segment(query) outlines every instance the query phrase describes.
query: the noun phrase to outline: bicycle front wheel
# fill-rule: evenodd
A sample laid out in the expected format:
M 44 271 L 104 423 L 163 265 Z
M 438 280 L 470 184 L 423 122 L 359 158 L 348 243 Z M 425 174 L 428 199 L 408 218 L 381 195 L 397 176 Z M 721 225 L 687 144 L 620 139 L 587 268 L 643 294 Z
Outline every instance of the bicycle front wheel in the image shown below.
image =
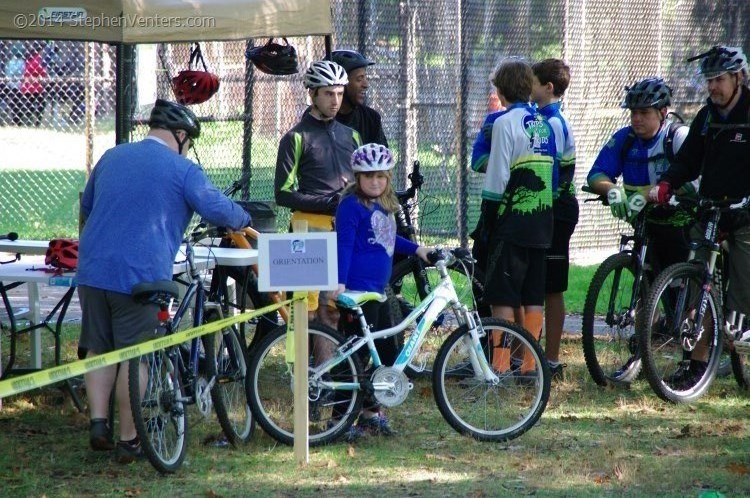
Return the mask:
M 610 383 L 623 383 L 632 382 L 640 372 L 641 362 L 635 330 L 635 316 L 644 302 L 647 295 L 645 281 L 636 283 L 636 268 L 632 256 L 620 252 L 605 259 L 596 271 L 589 286 L 584 306 L 582 321 L 582 345 L 587 368 L 592 378 L 598 385 L 605 386 Z M 638 294 L 634 301 L 632 296 L 637 286 Z
M 406 316 L 433 290 L 441 279 L 437 268 L 423 265 L 425 272 L 420 272 L 418 264 L 411 257 L 399 262 L 394 266 L 389 285 L 397 292 L 397 297 L 401 310 L 401 316 Z M 460 325 L 458 318 L 452 308 L 446 308 L 439 316 L 426 335 L 418 353 L 412 359 L 406 369 L 407 374 L 413 376 L 430 376 L 435 358 L 440 347 L 453 329 Z M 469 263 L 457 262 L 448 270 L 458 296 L 470 309 L 474 309 L 474 294 L 484 292 L 484 276 L 480 270 Z M 411 327 L 406 330 L 405 340 L 409 340 L 407 336 L 415 330 Z M 392 321 L 397 324 L 400 319 Z
M 215 380 L 211 392 L 214 408 L 220 425 L 229 442 L 235 447 L 250 440 L 254 431 L 255 425 L 247 399 L 245 387 L 245 380 L 247 369 L 246 359 L 247 355 L 244 344 L 239 339 L 233 327 L 228 327 L 216 333 L 204 336 L 204 347 L 207 355 L 211 351 L 214 361 L 207 363 L 207 378 Z M 206 322 L 217 321 L 221 317 L 217 311 L 211 311 L 206 314 Z M 209 347 L 208 342 L 213 342 Z
M 180 467 L 185 457 L 187 444 L 187 419 L 186 408 L 180 388 L 181 382 L 178 366 L 173 359 L 174 348 L 169 348 L 135 358 L 129 361 L 129 395 L 134 423 L 145 454 L 154 468 L 163 473 L 173 473 Z
M 508 344 L 506 366 L 502 366 L 497 347 L 484 347 L 485 357 L 499 378 L 498 382 L 487 381 L 481 372 L 474 372 L 472 357 L 474 351 L 466 324 L 454 331 L 440 349 L 435 362 L 433 374 L 433 390 L 438 407 L 445 420 L 457 431 L 481 441 L 505 441 L 513 439 L 526 432 L 539 420 L 548 402 L 550 391 L 550 372 L 541 347 L 526 330 L 514 323 L 492 318 L 481 318 L 481 327 L 488 338 L 487 345 Z M 461 376 L 455 375 L 460 369 L 466 373 Z M 518 367 L 514 360 L 523 361 Z
M 641 347 L 644 372 L 652 388 L 661 399 L 676 403 L 686 403 L 695 401 L 707 391 L 716 374 L 721 355 L 723 341 L 721 336 L 723 323 L 719 301 L 714 287 L 705 295 L 705 309 L 702 324 L 695 323 L 696 314 L 703 306 L 701 299 L 704 271 L 700 265 L 689 263 L 679 263 L 669 267 L 661 273 L 654 283 L 643 311 L 637 318 L 637 331 Z M 685 335 L 697 330 L 702 331 L 700 340 L 694 341 L 685 348 Z
M 287 363 L 287 326 L 280 326 L 261 340 L 251 353 L 246 384 L 247 395 L 254 417 L 267 434 L 283 444 L 292 445 L 294 441 L 294 375 L 294 365 Z M 351 426 L 360 412 L 364 393 L 358 389 L 339 390 L 326 389 L 311 380 L 308 395 L 309 418 L 308 433 L 310 446 L 317 446 L 335 441 Z M 320 364 L 330 358 L 344 341 L 343 337 L 334 330 L 319 323 L 310 323 L 308 330 L 310 358 L 310 365 Z M 362 377 L 362 366 L 355 354 L 345 359 L 324 375 L 324 381 L 356 384 Z

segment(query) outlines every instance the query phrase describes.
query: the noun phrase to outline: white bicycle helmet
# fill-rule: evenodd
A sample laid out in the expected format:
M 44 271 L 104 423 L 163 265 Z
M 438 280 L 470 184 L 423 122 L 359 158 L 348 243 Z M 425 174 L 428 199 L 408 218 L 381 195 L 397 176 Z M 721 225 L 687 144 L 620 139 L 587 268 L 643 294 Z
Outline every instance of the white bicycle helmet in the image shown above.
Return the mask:
M 688 59 L 688 61 L 701 59 L 700 73 L 707 79 L 713 79 L 725 73 L 736 73 L 742 71 L 747 71 L 748 66 L 747 59 L 741 47 L 737 47 L 719 46 L 717 45 L 704 54 Z
M 368 143 L 357 148 L 352 154 L 351 163 L 352 170 L 356 173 L 362 173 L 378 171 L 388 171 L 394 167 L 394 159 L 389 149 L 382 145 L 374 143 Z
M 305 73 L 304 78 L 304 82 L 305 88 L 312 89 L 331 86 L 343 86 L 348 84 L 348 78 L 346 70 L 340 65 L 332 61 L 326 60 L 323 60 L 312 63 Z

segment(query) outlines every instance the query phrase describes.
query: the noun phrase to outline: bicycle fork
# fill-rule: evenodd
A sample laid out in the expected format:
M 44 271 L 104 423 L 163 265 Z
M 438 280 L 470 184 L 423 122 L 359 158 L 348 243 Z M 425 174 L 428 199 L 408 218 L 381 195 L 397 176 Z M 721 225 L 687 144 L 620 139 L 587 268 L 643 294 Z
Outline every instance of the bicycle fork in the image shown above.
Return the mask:
M 491 384 L 496 385 L 500 383 L 500 379 L 493 370 L 483 352 L 482 345 L 480 341 L 480 337 L 487 337 L 487 333 L 482 329 L 480 317 L 477 311 L 468 312 L 464 305 L 464 315 L 466 318 L 466 324 L 468 328 L 468 334 L 465 334 L 462 339 L 466 348 L 470 352 L 469 359 L 474 372 L 477 372 L 477 377 L 482 378 Z

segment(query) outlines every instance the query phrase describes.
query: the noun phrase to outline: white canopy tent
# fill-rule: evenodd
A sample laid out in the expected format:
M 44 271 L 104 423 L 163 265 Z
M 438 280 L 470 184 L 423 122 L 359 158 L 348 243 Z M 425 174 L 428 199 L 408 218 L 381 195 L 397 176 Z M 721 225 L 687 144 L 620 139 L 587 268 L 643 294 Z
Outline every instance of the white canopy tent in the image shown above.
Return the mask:
M 117 44 L 116 120 L 115 129 L 116 143 L 129 140 L 130 126 L 127 110 L 131 108 L 132 90 L 130 83 L 134 77 L 134 48 L 135 44 L 207 41 L 223 41 L 282 36 L 324 35 L 326 39 L 326 52 L 330 54 L 331 46 L 332 18 L 330 0 L 75 0 L 28 0 L 24 2 L 0 0 L 0 39 L 78 40 Z
M 72 1 L 58 0 L 28 0 L 23 2 L 2 0 L 0 4 L 0 38 L 13 39 L 50 39 L 91 41 L 126 44 L 232 40 L 277 36 L 328 35 L 332 30 L 330 0 L 82 0 Z

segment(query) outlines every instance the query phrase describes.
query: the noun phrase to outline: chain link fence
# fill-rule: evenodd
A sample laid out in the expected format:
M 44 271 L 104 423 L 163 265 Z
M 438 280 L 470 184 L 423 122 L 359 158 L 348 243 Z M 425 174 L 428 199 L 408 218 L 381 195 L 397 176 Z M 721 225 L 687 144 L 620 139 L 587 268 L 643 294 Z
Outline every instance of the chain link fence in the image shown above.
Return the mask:
M 624 86 L 647 76 L 663 76 L 675 91 L 675 110 L 689 121 L 707 96 L 695 63 L 684 63 L 685 59 L 717 43 L 750 47 L 750 3 L 738 0 L 711 3 L 704 0 L 631 0 L 615 4 L 602 0 L 379 0 L 332 0 L 334 48 L 356 49 L 377 63 L 369 71 L 368 104 L 382 113 L 386 136 L 398 159 L 396 178 L 399 187 L 405 187 L 414 161 L 419 160 L 426 180 L 421 197 L 419 225 L 427 242 L 466 243 L 477 219 L 482 177 L 468 171 L 472 143 L 482 121 L 495 104 L 489 78 L 496 64 L 506 56 L 523 56 L 533 61 L 548 57 L 561 57 L 571 65 L 572 82 L 564 98 L 564 109 L 572 124 L 577 144 L 576 186 L 580 188 L 600 148 L 619 127 L 628 124 L 628 113 L 619 108 Z M 14 230 L 26 239 L 76 235 L 78 195 L 96 159 L 115 142 L 115 50 L 98 43 L 1 40 L 0 139 L 4 147 L 0 165 L 0 232 Z M 308 104 L 300 75 L 310 62 L 325 54 L 323 37 L 290 38 L 300 57 L 300 74 L 274 77 L 257 71 L 243 56 L 247 47 L 267 40 L 201 43 L 208 69 L 220 76 L 221 89 L 210 101 L 193 107 L 205 123 L 196 156 L 216 184 L 223 188 L 247 169 L 253 173 L 249 187 L 241 193 L 245 199 L 272 200 L 277 145 L 281 136 L 296 123 Z M 131 141 L 146 134 L 145 120 L 155 97 L 172 98 L 169 79 L 188 66 L 190 44 L 137 46 Z M 615 248 L 620 227 L 598 203 L 581 203 L 581 219 L 571 242 L 574 257 Z M 284 230 L 289 216 L 279 209 L 278 228 Z

